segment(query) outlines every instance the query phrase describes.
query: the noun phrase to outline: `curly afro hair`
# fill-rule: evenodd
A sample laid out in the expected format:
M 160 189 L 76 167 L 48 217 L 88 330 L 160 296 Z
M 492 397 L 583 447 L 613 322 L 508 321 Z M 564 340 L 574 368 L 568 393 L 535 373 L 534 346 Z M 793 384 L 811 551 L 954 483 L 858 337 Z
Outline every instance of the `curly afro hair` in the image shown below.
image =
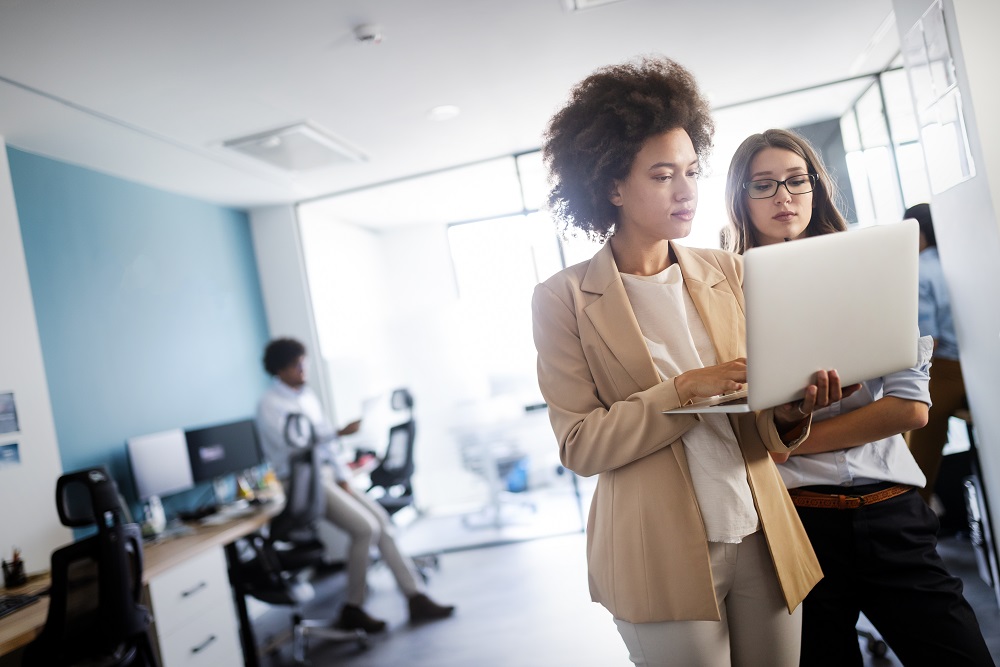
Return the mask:
M 691 73 L 674 61 L 662 56 L 644 56 L 624 63 L 600 68 L 573 88 L 568 103 L 552 117 L 544 135 L 543 158 L 548 169 L 551 188 L 548 198 L 548 208 L 562 230 L 573 227 L 583 231 L 591 239 L 603 242 L 613 234 L 618 209 L 608 200 L 613 182 L 627 177 L 634 159 L 648 138 L 679 128 L 686 130 L 700 160 L 704 163 L 711 148 L 714 126 L 707 101 L 701 94 Z
M 278 338 L 269 342 L 265 349 L 262 361 L 266 372 L 270 375 L 275 376 L 306 354 L 306 347 L 299 341 L 292 338 Z

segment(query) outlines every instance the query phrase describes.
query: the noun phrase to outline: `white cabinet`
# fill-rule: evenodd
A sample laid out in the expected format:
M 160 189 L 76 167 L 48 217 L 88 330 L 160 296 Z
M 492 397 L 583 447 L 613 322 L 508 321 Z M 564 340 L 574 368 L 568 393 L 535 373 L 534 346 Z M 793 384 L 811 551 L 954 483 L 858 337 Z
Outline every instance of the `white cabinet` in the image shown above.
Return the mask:
M 219 546 L 177 565 L 150 580 L 148 586 L 150 600 L 163 667 L 201 666 L 222 667 L 237 667 L 244 664 L 238 629 L 238 624 L 223 549 Z

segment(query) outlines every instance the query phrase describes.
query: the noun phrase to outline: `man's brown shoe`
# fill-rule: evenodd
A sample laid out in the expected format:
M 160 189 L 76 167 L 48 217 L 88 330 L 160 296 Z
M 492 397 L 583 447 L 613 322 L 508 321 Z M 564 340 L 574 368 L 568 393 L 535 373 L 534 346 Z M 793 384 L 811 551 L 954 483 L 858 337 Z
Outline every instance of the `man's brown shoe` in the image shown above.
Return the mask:
M 421 622 L 442 619 L 451 616 L 455 608 L 453 605 L 441 605 L 436 603 L 423 593 L 419 593 L 409 597 L 409 613 L 411 622 Z

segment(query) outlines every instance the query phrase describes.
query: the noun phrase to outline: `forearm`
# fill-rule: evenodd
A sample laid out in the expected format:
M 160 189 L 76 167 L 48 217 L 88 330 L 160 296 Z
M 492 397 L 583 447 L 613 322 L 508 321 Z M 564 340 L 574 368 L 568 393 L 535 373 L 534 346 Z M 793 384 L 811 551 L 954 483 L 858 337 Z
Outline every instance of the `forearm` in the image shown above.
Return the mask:
M 699 421 L 696 415 L 687 414 L 669 415 L 662 414 L 662 410 L 675 406 L 676 399 L 669 399 L 672 393 L 669 383 L 665 383 L 615 403 L 608 410 L 598 405 L 585 414 L 579 408 L 565 409 L 567 402 L 565 395 L 562 400 L 553 396 L 549 401 L 549 411 L 560 448 L 560 459 L 566 467 L 583 476 L 589 476 L 626 465 L 673 443 Z
M 560 450 L 560 459 L 567 468 L 583 476 L 589 476 L 625 465 L 669 445 L 700 420 L 695 414 L 666 415 L 662 412 L 681 405 L 673 380 L 662 382 L 618 400 L 622 393 L 612 380 L 599 381 L 590 365 L 579 330 L 576 313 L 543 283 L 537 287 L 533 300 L 533 333 L 538 356 L 537 368 L 539 387 L 548 407 L 549 416 Z
M 926 423 L 928 406 L 921 402 L 887 396 L 859 409 L 819 422 L 814 422 L 808 439 L 791 452 L 792 456 L 827 452 L 853 448 L 921 427 Z

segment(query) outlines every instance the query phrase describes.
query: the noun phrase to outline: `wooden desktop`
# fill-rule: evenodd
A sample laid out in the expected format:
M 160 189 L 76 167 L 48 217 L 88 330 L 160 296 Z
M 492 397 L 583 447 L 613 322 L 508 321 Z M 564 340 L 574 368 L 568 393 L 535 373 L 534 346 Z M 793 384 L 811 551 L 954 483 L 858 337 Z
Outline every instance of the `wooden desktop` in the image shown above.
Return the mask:
M 143 544 L 143 583 L 148 584 L 152 580 L 214 548 L 227 547 L 237 540 L 260 529 L 281 510 L 281 502 L 272 502 L 256 508 L 252 512 L 221 523 L 210 525 L 192 525 L 193 533 Z M 48 597 L 43 595 L 40 600 L 5 617 L 0 620 L 0 658 L 28 644 L 40 633 L 46 622 L 49 604 Z M 48 574 L 30 576 L 26 585 L 2 591 L 7 594 L 34 593 L 45 590 L 50 582 Z M 256 654 L 247 655 L 246 639 L 252 635 L 246 626 L 248 622 L 242 600 L 237 600 L 246 665 L 256 664 Z
M 47 596 L 42 595 L 37 602 L 16 611 L 0 619 L 0 656 L 5 655 L 27 644 L 38 635 L 45 623 L 49 606 Z M 48 588 L 49 582 L 48 572 L 29 576 L 27 583 L 19 587 L 3 589 L 3 594 L 36 594 Z

